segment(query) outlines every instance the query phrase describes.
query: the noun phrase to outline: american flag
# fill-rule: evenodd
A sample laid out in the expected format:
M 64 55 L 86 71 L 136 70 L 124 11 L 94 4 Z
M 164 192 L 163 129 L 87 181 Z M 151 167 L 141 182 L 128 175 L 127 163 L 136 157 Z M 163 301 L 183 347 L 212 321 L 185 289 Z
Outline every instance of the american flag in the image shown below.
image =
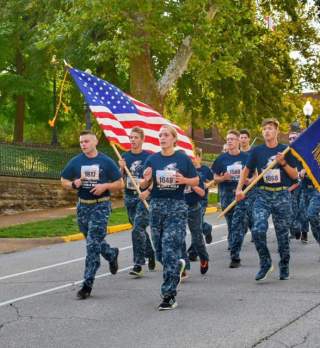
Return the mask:
M 131 147 L 128 135 L 133 127 L 139 127 L 143 129 L 145 134 L 145 140 L 143 145 L 143 149 L 154 153 L 161 150 L 159 142 L 158 133 L 163 124 L 168 124 L 172 126 L 177 130 L 178 138 L 176 149 L 184 151 L 190 157 L 194 157 L 193 152 L 193 146 L 190 139 L 186 136 L 183 130 L 163 117 L 163 116 L 149 106 L 137 100 L 125 93 L 115 86 L 93 75 L 74 68 L 69 68 L 71 75 L 84 96 L 86 101 L 89 106 L 92 113 L 95 117 L 106 137 L 109 141 L 118 144 L 125 150 L 129 150 Z

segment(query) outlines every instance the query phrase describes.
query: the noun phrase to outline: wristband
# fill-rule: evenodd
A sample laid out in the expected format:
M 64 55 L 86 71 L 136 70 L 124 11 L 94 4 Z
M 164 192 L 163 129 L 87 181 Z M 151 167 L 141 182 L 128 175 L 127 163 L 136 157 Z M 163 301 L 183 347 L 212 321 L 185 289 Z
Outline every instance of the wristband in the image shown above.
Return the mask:
M 77 190 L 78 188 L 75 184 L 73 180 L 72 182 L 72 186 L 71 184 L 72 188 Z

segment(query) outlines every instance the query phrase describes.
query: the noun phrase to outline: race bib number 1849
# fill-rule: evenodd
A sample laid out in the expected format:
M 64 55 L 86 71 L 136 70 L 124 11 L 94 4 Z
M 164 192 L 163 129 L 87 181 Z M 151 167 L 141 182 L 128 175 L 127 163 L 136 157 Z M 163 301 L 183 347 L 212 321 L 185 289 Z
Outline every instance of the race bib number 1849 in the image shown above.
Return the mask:
M 174 170 L 157 170 L 156 173 L 157 186 L 159 190 L 174 190 L 178 188 L 178 186 L 176 183 L 176 173 L 178 173 Z

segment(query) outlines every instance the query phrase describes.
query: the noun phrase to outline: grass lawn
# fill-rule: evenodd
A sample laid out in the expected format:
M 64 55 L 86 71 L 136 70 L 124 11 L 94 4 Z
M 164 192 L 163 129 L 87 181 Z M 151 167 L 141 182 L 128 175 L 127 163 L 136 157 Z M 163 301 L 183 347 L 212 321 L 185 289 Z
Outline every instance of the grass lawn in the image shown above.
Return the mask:
M 30 238 L 53 237 L 63 236 L 73 234 L 79 232 L 78 227 L 75 216 L 69 216 L 64 218 L 47 220 L 30 223 L 8 227 L 6 228 L 0 229 L 0 238 Z M 109 220 L 108 226 L 112 226 L 120 224 L 128 223 L 127 214 L 125 208 L 115 208 L 112 212 L 111 216 Z M 217 203 L 217 193 L 209 193 L 209 205 L 213 205 Z
M 69 216 L 64 218 L 47 220 L 13 226 L 6 228 L 0 229 L 0 238 L 29 238 L 52 237 L 63 236 L 68 235 L 79 232 L 78 227 L 75 216 Z M 128 223 L 127 214 L 125 208 L 115 208 L 112 212 L 108 225 L 111 226 L 121 224 Z

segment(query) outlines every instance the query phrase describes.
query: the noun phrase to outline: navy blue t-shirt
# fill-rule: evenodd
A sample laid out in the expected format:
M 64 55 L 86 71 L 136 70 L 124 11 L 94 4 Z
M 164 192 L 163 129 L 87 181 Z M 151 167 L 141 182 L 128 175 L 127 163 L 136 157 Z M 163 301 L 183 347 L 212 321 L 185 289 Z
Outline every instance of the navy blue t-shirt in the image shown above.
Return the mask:
M 240 178 L 241 171 L 246 164 L 248 157 L 248 153 L 241 152 L 237 155 L 232 155 L 228 153 L 224 153 L 219 156 L 214 162 L 211 169 L 213 173 L 218 175 L 222 175 L 227 172 L 231 174 L 231 180 L 222 182 L 223 183 L 218 184 L 219 190 L 222 192 L 227 190 L 231 191 L 236 189 L 238 182 Z
M 89 158 L 83 153 L 78 155 L 71 159 L 61 173 L 62 178 L 72 181 L 76 179 L 82 178 L 82 185 L 78 191 L 79 198 L 86 199 L 95 199 L 108 196 L 111 194 L 108 190 L 98 197 L 89 191 L 97 184 L 117 181 L 122 177 L 118 167 L 113 160 L 104 154 L 99 152 L 97 156 L 93 158 Z
M 152 168 L 153 187 L 151 193 L 151 198 L 169 198 L 183 200 L 184 198 L 184 193 L 185 185 L 176 185 L 175 176 L 177 172 L 181 173 L 184 177 L 193 178 L 197 176 L 196 170 L 189 157 L 183 151 L 176 151 L 172 156 L 164 156 L 159 152 L 152 155 L 145 161 L 145 168 L 150 167 Z
M 132 175 L 138 184 L 139 184 L 139 178 L 140 180 L 143 176 L 143 172 L 144 166 L 146 160 L 150 155 L 151 154 L 144 150 L 141 153 L 137 154 L 135 154 L 130 151 L 123 154 L 122 155 L 123 159 L 125 159 L 126 163 L 126 164 Z M 136 191 L 133 185 L 132 181 L 129 176 L 128 177 L 124 171 L 125 185 L 125 193 L 128 195 L 135 195 Z
M 185 200 L 188 206 L 192 206 L 201 201 L 203 198 L 194 191 L 191 186 L 186 186 L 185 189 L 184 193 L 185 195 Z M 199 174 L 199 184 L 198 186 L 203 189 L 205 189 L 205 187 L 202 179 Z
M 208 181 L 214 180 L 213 179 L 213 174 L 210 168 L 204 165 L 200 165 L 202 166 L 198 168 L 196 168 L 196 170 L 199 176 L 203 182 L 204 183 Z M 205 191 L 205 195 L 203 198 L 203 200 L 207 200 L 208 198 L 208 188 L 206 188 Z
M 269 148 L 264 144 L 255 147 L 250 154 L 247 162 L 246 167 L 252 170 L 257 169 L 259 174 L 274 160 L 276 156 L 279 152 L 283 152 L 287 146 L 282 144 L 278 144 L 275 148 Z M 267 172 L 257 185 L 260 186 L 277 187 L 286 186 L 288 187 L 292 185 L 293 181 L 288 175 L 282 167 L 277 164 L 274 168 Z M 297 162 L 290 152 L 285 155 L 285 159 L 290 166 L 295 167 L 297 166 Z

